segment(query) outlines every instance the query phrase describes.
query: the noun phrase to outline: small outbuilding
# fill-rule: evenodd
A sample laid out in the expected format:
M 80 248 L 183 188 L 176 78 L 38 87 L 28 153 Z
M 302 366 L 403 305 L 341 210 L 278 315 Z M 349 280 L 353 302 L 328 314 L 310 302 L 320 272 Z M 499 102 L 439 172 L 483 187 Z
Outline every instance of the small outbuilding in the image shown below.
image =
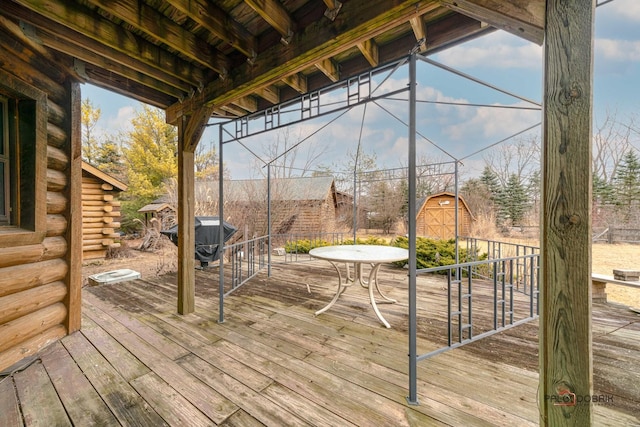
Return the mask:
M 120 181 L 86 162 L 82 162 L 82 238 L 83 260 L 104 258 L 109 248 L 119 247 L 120 243 L 116 241 L 120 237 L 117 231 L 120 226 L 120 219 L 121 215 L 120 202 L 117 198 L 121 191 L 127 191 L 127 186 Z
M 456 238 L 455 227 L 455 194 L 447 192 L 443 192 L 428 196 L 417 203 L 417 215 L 416 219 L 417 235 L 420 236 L 443 240 Z M 475 219 L 463 198 L 458 195 L 458 234 L 463 236 L 470 234 L 471 224 Z

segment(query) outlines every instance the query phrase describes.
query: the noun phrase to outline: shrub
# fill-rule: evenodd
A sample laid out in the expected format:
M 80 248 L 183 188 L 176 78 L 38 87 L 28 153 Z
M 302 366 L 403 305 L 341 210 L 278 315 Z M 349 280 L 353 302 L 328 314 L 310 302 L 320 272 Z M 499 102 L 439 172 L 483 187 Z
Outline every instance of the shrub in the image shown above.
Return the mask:
M 416 241 L 416 263 L 418 269 L 430 268 L 455 264 L 455 239 L 445 240 L 440 240 L 418 237 Z M 408 237 L 400 236 L 392 241 L 392 245 L 403 248 L 408 249 Z M 466 249 L 460 247 L 459 252 L 459 262 L 463 263 L 473 260 L 469 257 Z M 478 257 L 473 257 L 474 260 L 486 259 L 486 253 Z M 395 264 L 400 266 L 407 263 L 404 261 Z
M 325 240 L 319 239 L 315 239 L 311 240 L 307 239 L 302 239 L 300 240 L 287 242 L 284 246 L 286 253 L 295 253 L 302 254 L 309 253 L 310 250 L 317 247 L 328 246 L 331 244 Z

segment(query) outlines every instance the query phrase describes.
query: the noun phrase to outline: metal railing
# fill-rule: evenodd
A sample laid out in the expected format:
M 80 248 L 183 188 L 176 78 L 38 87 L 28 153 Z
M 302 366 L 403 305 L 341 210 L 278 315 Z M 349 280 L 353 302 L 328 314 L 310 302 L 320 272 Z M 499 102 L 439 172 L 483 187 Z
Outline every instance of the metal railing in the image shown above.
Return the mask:
M 473 342 L 536 318 L 539 313 L 539 253 L 504 258 L 470 262 L 461 264 L 417 270 L 417 274 L 443 274 L 447 276 L 446 345 L 417 357 L 418 362 L 451 349 Z M 474 308 L 480 300 L 485 306 L 483 312 L 489 312 L 493 315 L 488 319 L 475 312 Z M 526 292 L 517 287 L 522 283 L 526 283 Z M 488 292 L 491 296 L 488 303 L 486 296 Z M 477 323 L 481 323 L 484 327 L 478 328 Z
M 279 248 L 283 250 L 281 254 L 271 258 L 273 263 L 286 263 L 307 261 L 311 259 L 308 253 L 309 249 L 317 246 L 336 245 L 344 244 L 346 233 L 342 232 L 335 232 L 331 233 L 323 232 L 315 233 L 297 233 L 273 234 L 271 238 L 272 244 L 272 251 L 274 252 Z
M 229 268 L 224 270 L 224 281 L 220 284 L 221 290 L 221 294 L 226 297 L 259 273 L 260 271 L 268 266 L 268 236 L 263 236 L 245 241 L 237 242 L 224 248 L 225 264 L 229 264 Z
M 515 257 L 518 261 L 509 265 L 504 274 L 509 275 L 509 281 L 514 284 L 515 290 L 528 294 L 533 285 L 532 281 L 527 273 L 530 269 L 531 258 L 525 257 L 528 255 L 536 255 L 540 253 L 539 247 L 529 245 L 468 237 L 461 237 L 460 240 L 465 242 L 467 256 L 470 261 L 480 260 L 485 253 L 488 260 L 501 259 L 511 257 Z M 478 267 L 474 269 L 474 275 L 490 279 L 484 273 L 482 268 Z

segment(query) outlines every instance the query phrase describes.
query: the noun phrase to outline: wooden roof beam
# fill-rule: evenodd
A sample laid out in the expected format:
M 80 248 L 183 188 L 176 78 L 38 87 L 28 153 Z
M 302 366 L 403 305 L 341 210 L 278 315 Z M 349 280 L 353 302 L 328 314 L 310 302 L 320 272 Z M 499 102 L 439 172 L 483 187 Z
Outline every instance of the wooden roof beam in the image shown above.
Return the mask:
M 194 61 L 221 74 L 226 74 L 230 67 L 228 58 L 223 54 L 203 40 L 198 38 L 192 33 L 185 30 L 179 25 L 143 2 L 139 1 L 117 0 L 86 0 L 87 2 L 106 11 L 110 14 L 155 39 Z
M 336 0 L 324 0 L 324 2 L 327 7 L 327 9 L 324 14 L 329 20 L 334 21 L 336 18 L 339 12 L 342 7 L 342 3 L 340 1 Z
M 307 81 L 305 76 L 301 73 L 297 73 L 286 77 L 283 80 L 285 83 L 301 94 L 307 93 Z
M 338 66 L 329 58 L 316 63 L 315 66 L 333 82 L 337 82 L 340 76 Z
M 254 10 L 282 36 L 281 41 L 288 46 L 292 38 L 295 28 L 294 22 L 287 12 L 277 0 L 245 0 L 245 3 Z
M 128 59 L 124 54 L 103 46 L 100 53 L 88 50 L 83 42 L 86 38 L 80 35 L 74 40 L 62 39 L 44 29 L 37 29 L 37 35 L 45 46 L 95 66 L 110 70 L 114 73 L 153 89 L 180 99 L 193 88 L 193 86 L 138 61 Z M 114 58 L 109 61 L 105 58 Z
M 420 49 L 421 52 L 425 52 L 427 48 L 426 37 L 427 32 L 426 29 L 426 25 L 421 15 L 410 19 L 410 23 L 417 41 L 423 40 L 424 38 L 424 43 L 421 44 Z
M 231 102 L 239 97 L 246 96 L 281 80 L 285 76 L 295 74 L 309 67 L 309 63 L 313 64 L 353 48 L 358 44 L 408 21 L 412 17 L 430 12 L 440 7 L 440 2 L 417 3 L 413 0 L 406 0 L 393 7 L 389 7 L 388 0 L 352 0 L 347 4 L 351 7 L 344 6 L 333 25 L 311 26 L 297 37 L 295 45 L 287 47 L 287 55 L 283 54 L 281 46 L 275 46 L 262 53 L 254 64 L 244 64 L 236 68 L 230 78 L 223 82 L 209 83 L 200 95 L 191 101 L 173 105 L 167 109 L 169 123 L 173 123 L 200 103 L 225 104 Z M 270 61 L 261 58 L 272 58 Z
M 40 3 L 33 3 L 27 0 L 16 0 L 9 2 L 4 2 L 2 7 L 5 11 L 38 27 L 50 28 L 46 26 L 55 23 L 59 28 L 54 32 L 65 39 L 73 40 L 77 32 L 92 40 L 85 48 L 99 54 L 102 45 L 107 46 L 132 58 L 140 58 L 143 63 L 187 82 L 204 82 L 204 76 L 201 70 L 184 61 L 178 59 L 157 46 L 130 32 L 84 7 L 77 4 L 54 0 L 47 1 L 46 6 Z M 19 6 L 15 3 L 20 3 L 23 7 Z M 36 13 L 31 13 L 27 9 Z
M 370 39 L 371 40 L 366 40 L 361 43 L 358 43 L 357 47 L 370 64 L 371 66 L 376 67 L 379 63 L 379 56 L 378 47 L 374 40 Z
M 247 96 L 237 100 L 232 103 L 233 104 L 249 112 L 254 112 L 258 110 L 258 103 L 256 99 L 252 96 Z
M 173 0 L 169 3 L 179 11 L 187 15 L 192 20 L 217 37 L 223 40 L 244 54 L 251 60 L 255 60 L 257 53 L 257 41 L 242 25 L 235 21 L 227 14 L 210 1 L 202 0 Z
M 270 86 L 265 86 L 267 87 L 258 88 L 255 93 L 264 99 L 272 104 L 276 104 L 280 103 L 280 99 L 279 92 L 278 88 Z
M 544 37 L 545 0 L 517 0 L 506 2 L 499 0 L 440 0 L 443 5 L 460 13 L 489 24 L 493 26 L 538 44 L 542 44 Z

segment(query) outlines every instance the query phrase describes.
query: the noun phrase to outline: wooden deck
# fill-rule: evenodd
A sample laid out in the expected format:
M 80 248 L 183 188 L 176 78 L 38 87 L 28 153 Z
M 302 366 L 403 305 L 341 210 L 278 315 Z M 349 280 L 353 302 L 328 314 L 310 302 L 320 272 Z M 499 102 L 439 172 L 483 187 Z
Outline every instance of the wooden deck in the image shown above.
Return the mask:
M 197 273 L 196 314 L 176 315 L 175 275 L 85 288 L 82 330 L 45 349 L 31 364 L 0 381 L 0 424 L 8 426 L 125 425 L 148 426 L 172 425 L 277 426 L 432 426 L 525 426 L 538 424 L 537 321 L 532 322 L 419 363 L 419 406 L 407 405 L 406 271 L 383 266 L 380 276 L 385 292 L 400 302 L 379 307 L 393 328 L 385 329 L 374 316 L 363 288 L 349 289 L 332 309 L 316 318 L 312 313 L 326 304 L 334 291 L 335 273 L 322 261 L 275 266 L 271 279 L 262 273 L 225 301 L 225 323 L 218 324 L 217 269 Z M 626 309 L 603 304 L 593 306 L 594 389 L 607 400 L 595 406 L 595 426 L 640 426 L 640 316 Z M 429 336 L 441 330 L 442 283 L 436 278 L 420 278 L 418 285 L 420 292 L 420 350 L 436 348 L 443 338 Z M 481 303 L 475 313 L 482 315 Z

